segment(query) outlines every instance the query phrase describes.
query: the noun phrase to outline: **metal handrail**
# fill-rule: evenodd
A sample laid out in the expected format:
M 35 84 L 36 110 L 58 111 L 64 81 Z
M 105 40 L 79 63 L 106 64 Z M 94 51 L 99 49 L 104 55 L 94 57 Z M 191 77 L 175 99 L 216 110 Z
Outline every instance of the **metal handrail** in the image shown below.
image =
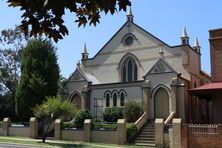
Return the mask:
M 165 125 L 169 123 L 172 119 L 175 114 L 175 112 L 173 110 L 171 113 L 167 118 L 164 123 Z

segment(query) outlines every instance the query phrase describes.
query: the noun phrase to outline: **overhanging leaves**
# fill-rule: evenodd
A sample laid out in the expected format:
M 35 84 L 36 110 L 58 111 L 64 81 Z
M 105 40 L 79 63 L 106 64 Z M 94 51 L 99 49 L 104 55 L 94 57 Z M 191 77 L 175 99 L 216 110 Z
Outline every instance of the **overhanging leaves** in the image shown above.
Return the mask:
M 117 11 L 121 11 L 122 10 L 126 11 L 126 7 L 131 5 L 130 0 L 24 0 L 7 0 L 9 6 L 14 7 L 20 7 L 20 10 L 25 12 L 21 16 L 23 20 L 22 21 L 20 27 L 26 34 L 33 36 L 40 35 L 44 33 L 47 37 L 53 38 L 56 42 L 63 37 L 69 33 L 67 28 L 64 24 L 63 17 L 65 14 L 65 9 L 69 10 L 70 12 L 76 14 L 77 19 L 74 21 L 78 23 L 78 26 L 85 26 L 88 22 L 90 26 L 92 23 L 94 26 L 99 23 L 100 17 L 100 13 L 105 12 L 105 14 L 109 13 L 113 14 Z

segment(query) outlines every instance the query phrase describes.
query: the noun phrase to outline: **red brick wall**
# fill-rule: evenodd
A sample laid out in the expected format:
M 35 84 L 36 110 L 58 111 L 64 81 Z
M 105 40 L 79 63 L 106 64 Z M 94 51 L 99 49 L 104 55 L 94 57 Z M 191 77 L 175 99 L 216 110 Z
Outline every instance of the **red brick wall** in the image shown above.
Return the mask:
M 187 137 L 188 143 L 188 148 L 206 148 L 204 147 L 211 148 L 222 148 L 222 144 L 220 138 L 220 136 L 216 134 L 188 134 L 188 139 Z
M 222 69 L 222 29 L 215 29 L 217 30 L 212 30 L 208 31 L 210 32 L 210 46 L 211 62 L 211 66 L 212 80 L 215 81 L 222 81 L 222 71 L 221 73 Z
M 215 50 L 214 47 L 211 47 L 211 65 L 212 77 L 213 81 L 222 81 L 222 50 Z M 212 44 L 211 46 L 213 46 Z M 222 40 L 221 41 L 222 43 Z
M 218 133 L 216 134 L 208 134 L 190 133 L 189 134 L 188 129 L 186 124 L 182 125 L 182 135 L 181 139 L 182 141 L 182 148 L 222 148 L 222 125 L 218 125 Z

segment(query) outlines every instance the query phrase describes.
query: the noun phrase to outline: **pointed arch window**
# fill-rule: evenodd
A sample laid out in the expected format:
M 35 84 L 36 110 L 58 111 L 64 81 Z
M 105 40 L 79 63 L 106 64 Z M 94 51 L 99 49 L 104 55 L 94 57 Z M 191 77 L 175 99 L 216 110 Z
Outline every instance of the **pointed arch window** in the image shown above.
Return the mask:
M 113 95 L 113 107 L 116 107 L 117 105 L 117 94 L 115 92 Z
M 125 104 L 125 95 L 126 94 L 122 93 L 120 95 L 120 106 L 124 106 Z
M 124 62 L 122 68 L 122 81 L 125 82 L 132 82 L 137 80 L 137 66 L 135 62 L 132 58 L 127 58 Z
M 110 94 L 107 93 L 106 96 L 106 107 L 109 107 L 110 105 Z

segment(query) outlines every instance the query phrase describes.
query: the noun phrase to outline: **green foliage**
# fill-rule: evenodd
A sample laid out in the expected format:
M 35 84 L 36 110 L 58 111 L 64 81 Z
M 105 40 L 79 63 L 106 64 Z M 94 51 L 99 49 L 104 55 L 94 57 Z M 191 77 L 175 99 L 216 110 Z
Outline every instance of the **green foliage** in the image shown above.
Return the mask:
M 130 123 L 134 122 L 142 115 L 143 111 L 142 107 L 142 103 L 134 100 L 131 100 L 125 103 L 124 113 L 124 116 L 128 123 Z
M 60 75 L 58 83 L 58 95 L 62 96 L 67 93 L 67 89 L 66 86 L 68 81 L 69 80 L 65 78 L 61 75 Z
M 1 119 L 7 116 L 11 118 L 11 119 L 15 118 L 15 95 L 16 89 L 20 75 L 20 63 L 22 50 L 27 41 L 27 39 L 21 31 L 17 28 L 13 29 L 2 30 L 0 34 L 0 114 L 0 119 Z
M 74 104 L 67 100 L 63 100 L 59 97 L 58 96 L 56 97 L 47 97 L 47 100 L 42 103 L 44 104 L 38 105 L 33 109 L 33 111 L 34 115 L 38 118 L 43 118 L 41 119 L 49 118 L 54 119 L 58 118 L 62 116 L 69 116 L 74 117 L 77 112 L 77 110 Z
M 79 112 L 79 113 L 76 117 L 74 121 L 74 123 L 77 129 L 78 128 L 83 128 L 84 127 L 84 123 L 85 119 L 92 119 L 92 118 L 89 111 L 87 110 L 83 110 Z
M 107 107 L 103 113 L 103 120 L 107 122 L 117 122 L 118 119 L 122 119 L 123 117 L 123 108 L 121 107 L 109 107 L 108 109 Z
M 73 120 L 68 122 L 63 122 L 63 127 L 64 129 L 75 128 L 76 126 Z
M 117 124 L 115 123 L 111 124 L 103 123 L 95 123 L 97 124 L 94 123 L 93 125 L 94 129 L 102 129 L 100 128 L 108 130 L 113 130 L 117 129 Z
M 28 43 L 22 54 L 21 67 L 21 79 L 16 91 L 16 110 L 20 120 L 27 121 L 33 115 L 32 110 L 35 106 L 40 104 L 44 101 L 47 96 L 56 96 L 57 94 L 58 87 L 59 71 L 59 67 L 57 63 L 57 57 L 55 52 L 56 48 L 52 44 L 50 41 L 41 39 L 36 39 L 28 42 Z
M 63 100 L 58 96 L 56 97 L 48 97 L 46 101 L 44 101 L 41 105 L 37 105 L 33 110 L 33 112 L 36 117 L 44 120 L 45 119 L 50 119 L 46 130 L 45 133 L 43 130 L 44 135 L 42 137 L 42 141 L 44 144 L 46 136 L 46 135 L 48 131 L 50 126 L 54 121 L 56 119 L 62 116 L 67 116 L 74 117 L 75 113 L 76 115 L 77 110 L 74 104 L 67 100 Z
M 63 17 L 65 14 L 65 9 L 69 10 L 71 13 L 75 14 L 77 19 L 75 22 L 77 22 L 79 26 L 84 25 L 84 27 L 87 23 L 95 25 L 99 23 L 100 17 L 100 13 L 105 12 L 105 14 L 109 12 L 113 14 L 118 11 L 122 10 L 126 11 L 126 6 L 132 5 L 129 0 L 96 0 L 98 1 L 92 0 L 85 1 L 73 0 L 57 0 L 59 1 L 51 0 L 8 0 L 9 6 L 15 7 L 19 7 L 23 11 L 22 18 L 23 19 L 20 26 L 27 35 L 30 29 L 30 35 L 35 35 L 45 33 L 46 36 L 51 38 L 52 37 L 56 42 L 64 36 L 68 34 L 68 30 L 64 23 Z
M 131 124 L 127 124 L 127 142 L 130 142 L 128 143 L 132 142 L 133 139 L 137 133 L 137 129 L 138 130 L 135 124 L 133 123 L 129 123 Z

